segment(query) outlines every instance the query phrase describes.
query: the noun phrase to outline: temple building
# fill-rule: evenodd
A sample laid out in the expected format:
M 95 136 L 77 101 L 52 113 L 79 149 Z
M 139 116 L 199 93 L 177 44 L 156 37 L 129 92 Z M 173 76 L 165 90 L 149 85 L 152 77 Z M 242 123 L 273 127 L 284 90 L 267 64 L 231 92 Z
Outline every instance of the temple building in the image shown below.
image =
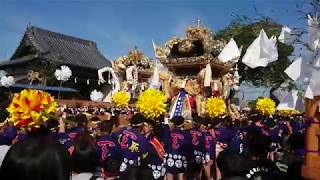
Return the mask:
M 0 63 L 0 70 L 5 70 L 11 75 L 15 77 L 16 83 L 23 84 L 38 84 L 50 86 L 59 84 L 55 78 L 54 73 L 56 69 L 63 65 L 70 67 L 72 71 L 72 78 L 67 82 L 63 85 L 75 88 L 80 88 L 82 92 L 90 90 L 93 88 L 82 88 L 86 85 L 94 86 L 98 84 L 98 75 L 97 70 L 104 67 L 111 67 L 112 65 L 110 61 L 104 57 L 97 47 L 96 43 L 92 41 L 70 36 L 29 25 L 28 25 L 20 43 L 10 59 L 10 60 Z

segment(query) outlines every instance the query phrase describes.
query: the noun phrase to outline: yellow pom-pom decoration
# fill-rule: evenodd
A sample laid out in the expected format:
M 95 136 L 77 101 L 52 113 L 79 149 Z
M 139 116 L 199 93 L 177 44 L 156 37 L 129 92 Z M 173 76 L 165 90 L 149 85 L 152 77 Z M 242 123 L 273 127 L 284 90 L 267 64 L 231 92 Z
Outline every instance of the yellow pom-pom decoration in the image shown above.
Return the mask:
M 127 107 L 130 100 L 130 98 L 129 93 L 128 93 L 124 91 L 119 91 L 115 93 L 112 97 L 112 101 L 116 107 L 121 108 L 123 108 Z
M 276 104 L 275 103 L 272 99 L 268 98 L 260 98 L 262 99 L 258 99 L 256 103 L 256 110 L 263 115 L 271 115 L 275 112 L 276 108 L 275 109 Z
M 160 91 L 155 89 L 150 88 L 145 91 L 141 93 L 136 104 L 136 105 L 138 109 L 146 118 L 154 120 L 154 119 L 159 117 L 161 115 L 166 112 L 166 102 L 167 100 L 164 94 Z
M 206 100 L 205 107 L 205 111 L 208 116 L 212 118 L 217 117 L 224 114 L 226 110 L 226 104 L 224 100 L 223 99 L 214 97 L 214 98 L 211 97 Z
M 57 103 L 54 99 L 49 93 L 40 90 L 26 89 L 28 90 L 23 90 L 19 93 L 15 93 L 11 103 L 7 109 L 9 113 L 9 122 L 11 122 L 18 128 L 22 127 L 33 128 L 39 128 L 41 124 L 49 119 L 49 114 L 55 112 L 57 108 Z

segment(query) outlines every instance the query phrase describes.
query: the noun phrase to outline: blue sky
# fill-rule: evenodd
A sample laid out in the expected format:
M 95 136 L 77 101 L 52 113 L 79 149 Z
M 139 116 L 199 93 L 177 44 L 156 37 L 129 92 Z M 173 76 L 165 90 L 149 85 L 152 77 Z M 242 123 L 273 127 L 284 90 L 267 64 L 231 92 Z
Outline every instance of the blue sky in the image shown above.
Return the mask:
M 227 26 L 232 18 L 232 13 L 249 16 L 254 18 L 260 15 L 270 16 L 280 23 L 288 25 L 291 27 L 305 27 L 305 21 L 300 19 L 300 15 L 297 12 L 296 4 L 301 4 L 302 0 L 193 0 L 142 0 L 138 1 L 132 0 L 104 0 L 81 0 L 67 1 L 57 0 L 53 1 L 43 0 L 0 0 L 0 59 L 9 59 L 21 39 L 27 25 L 30 21 L 32 25 L 78 37 L 91 40 L 96 41 L 101 52 L 109 59 L 113 59 L 119 56 L 127 54 L 127 51 L 137 46 L 148 56 L 153 57 L 152 42 L 152 38 L 161 45 L 172 36 L 183 36 L 185 28 L 189 25 L 195 25 L 195 21 L 198 16 L 205 26 L 211 27 L 213 31 L 217 31 Z

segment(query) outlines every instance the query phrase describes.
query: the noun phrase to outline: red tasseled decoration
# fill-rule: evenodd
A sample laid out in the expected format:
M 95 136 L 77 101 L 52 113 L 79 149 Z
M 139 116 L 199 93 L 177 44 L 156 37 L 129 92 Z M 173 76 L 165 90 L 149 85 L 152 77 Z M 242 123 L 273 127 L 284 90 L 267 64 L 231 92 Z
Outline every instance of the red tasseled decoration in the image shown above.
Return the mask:
M 194 98 L 195 97 L 191 96 L 189 97 L 189 101 L 191 109 L 195 109 L 195 103 Z
M 221 96 L 220 91 L 213 91 L 212 94 L 213 97 L 220 97 Z

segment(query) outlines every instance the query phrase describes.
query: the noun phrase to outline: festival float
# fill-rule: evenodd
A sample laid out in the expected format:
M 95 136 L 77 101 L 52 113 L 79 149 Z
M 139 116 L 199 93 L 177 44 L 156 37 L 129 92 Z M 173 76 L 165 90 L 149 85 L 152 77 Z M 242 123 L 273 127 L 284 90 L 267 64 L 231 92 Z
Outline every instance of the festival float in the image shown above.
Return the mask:
M 139 94 L 143 91 L 148 88 L 148 79 L 152 76 L 153 72 L 154 62 L 151 58 L 147 57 L 140 51 L 135 46 L 134 50 L 130 51 L 127 55 L 119 57 L 112 62 L 112 68 L 107 67 L 103 68 L 98 71 L 99 78 L 102 83 L 108 82 L 108 84 L 112 84 L 112 90 L 106 97 L 103 101 L 111 102 L 111 97 L 118 91 L 124 91 L 129 93 L 131 99 L 137 99 Z M 104 77 L 107 76 L 107 78 Z
M 204 116 L 209 114 L 206 110 L 206 100 L 212 96 L 217 100 L 221 99 L 225 101 L 227 105 L 226 109 L 232 116 L 239 115 L 232 100 L 234 91 L 238 89 L 239 77 L 237 70 L 237 63 L 241 52 L 232 38 L 229 43 L 223 40 L 216 40 L 212 31 L 208 28 L 200 24 L 200 20 L 197 20 L 197 26 L 187 28 L 185 37 L 174 37 L 168 40 L 162 48 L 153 42 L 155 56 L 165 68 L 167 68 L 168 72 L 160 72 L 160 78 L 162 82 L 162 89 L 169 100 L 171 100 L 170 111 L 170 117 L 181 115 L 187 119 L 191 120 L 194 115 Z

